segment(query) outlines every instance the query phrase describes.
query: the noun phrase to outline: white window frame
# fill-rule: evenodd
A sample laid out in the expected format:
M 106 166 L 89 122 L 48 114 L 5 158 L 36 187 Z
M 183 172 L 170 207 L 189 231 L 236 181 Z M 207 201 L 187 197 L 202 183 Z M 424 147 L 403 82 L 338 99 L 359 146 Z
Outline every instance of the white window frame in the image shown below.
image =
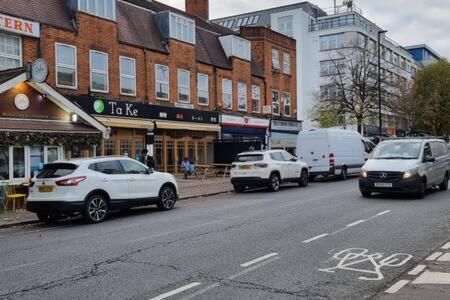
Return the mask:
M 336 49 L 340 49 L 345 47 L 345 34 L 343 33 L 338 33 L 340 34 L 335 34 L 320 36 L 319 41 L 320 39 L 320 50 L 323 51 Z M 335 42 L 335 46 L 331 46 L 331 42 Z
M 195 21 L 191 19 L 185 17 L 181 15 L 170 12 L 169 15 L 169 32 L 170 38 L 176 39 L 185 42 L 196 45 L 196 32 L 195 34 L 196 28 Z M 187 30 L 186 32 L 187 36 L 185 38 L 183 35 L 183 27 L 186 26 Z M 180 31 L 178 31 L 178 23 L 180 26 Z
M 136 61 L 134 58 L 123 56 L 119 56 L 119 62 L 120 82 L 120 93 L 121 95 L 130 96 L 136 96 L 137 94 L 137 84 L 136 79 L 137 81 L 136 74 Z M 126 93 L 122 92 L 122 86 L 123 88 L 122 82 L 122 78 L 131 79 L 133 80 L 134 86 L 134 93 Z M 132 61 L 134 68 L 134 75 L 122 74 L 122 60 L 125 60 Z
M 283 34 L 292 37 L 293 35 L 293 15 L 289 15 L 285 16 L 282 16 L 278 17 L 277 21 L 278 25 L 278 31 Z M 287 28 L 287 24 L 289 24 L 289 22 L 291 27 L 289 31 Z
M 94 50 L 89 50 L 89 54 L 90 60 L 89 58 L 90 64 L 90 89 L 92 92 L 103 93 L 109 93 L 109 57 L 108 53 L 98 51 Z M 106 55 L 106 71 L 100 70 L 96 70 L 92 68 L 92 56 L 94 53 L 104 55 Z M 106 90 L 99 90 L 93 89 L 92 84 L 93 83 L 92 78 L 93 80 L 92 75 L 94 73 L 98 73 L 104 75 L 106 75 Z
M 281 70 L 280 59 L 280 51 L 276 49 L 272 49 L 272 67 L 273 69 L 278 71 Z M 278 59 L 275 58 L 277 57 Z
M 283 112 L 284 116 L 290 117 L 291 115 L 291 102 L 292 104 L 291 93 L 289 92 L 284 92 L 283 95 L 284 95 L 283 108 Z M 286 105 L 287 101 L 286 103 L 286 95 L 290 96 L 289 97 L 289 105 Z M 289 114 L 286 114 L 286 106 L 289 106 Z
M 191 91 L 190 82 L 191 80 L 190 75 L 190 71 L 188 70 L 181 69 L 177 69 L 177 73 L 178 97 L 178 102 L 183 103 L 190 103 L 191 101 Z M 182 101 L 180 98 L 180 88 L 183 88 L 188 90 L 188 101 Z M 180 82 L 180 74 L 182 74 L 183 73 L 188 75 L 188 84 L 186 85 L 181 85 Z
M 233 84 L 232 80 L 228 79 L 222 79 L 222 106 L 224 109 L 231 110 L 233 109 Z M 224 95 L 227 94 L 225 95 L 230 95 L 230 107 L 224 107 Z M 225 93 L 225 92 L 224 85 L 226 82 L 229 83 L 230 83 L 230 93 Z
M 204 106 L 209 106 L 209 97 L 210 99 L 209 92 L 209 75 L 201 73 L 197 73 L 197 101 L 199 105 Z M 200 86 L 199 82 L 200 78 L 202 78 L 206 80 L 206 90 L 201 89 Z M 206 93 L 206 97 L 207 101 L 206 103 L 201 103 L 200 100 L 200 92 Z
M 155 64 L 155 95 L 156 99 L 160 100 L 169 101 L 170 97 L 170 70 L 168 66 L 166 65 L 159 64 Z M 167 98 L 164 98 L 158 97 L 158 84 L 166 84 L 168 88 L 168 91 Z M 167 81 L 158 80 L 158 67 L 163 67 L 167 69 Z
M 106 14 L 103 16 L 98 14 L 98 3 L 99 1 L 103 1 L 105 5 L 105 13 L 108 1 L 106 0 L 85 0 L 87 4 L 87 8 L 86 10 L 82 10 L 81 7 L 81 1 L 83 0 L 78 0 L 78 10 L 98 17 L 110 20 L 116 20 L 116 9 L 117 5 L 116 4 L 116 0 L 113 0 L 112 3 L 113 3 L 112 12 L 113 15 L 112 18 L 107 17 Z M 94 1 L 94 12 L 89 11 L 89 3 L 90 1 Z
M 272 92 L 272 109 L 273 115 L 275 115 L 279 116 L 281 113 L 281 106 L 280 91 L 278 90 L 273 89 Z M 278 113 L 275 113 L 274 103 L 274 99 L 273 94 L 275 91 L 278 95 Z
M 77 67 L 77 47 L 75 46 L 57 42 L 55 44 L 55 66 L 56 86 L 58 87 L 68 89 L 72 89 L 76 90 L 78 88 Z M 61 67 L 75 70 L 75 86 L 70 86 L 59 84 L 58 83 L 58 67 Z M 58 46 L 73 48 L 75 57 L 74 61 L 75 65 L 74 66 L 58 63 Z
M 251 60 L 251 45 L 250 41 L 247 40 L 236 36 L 232 36 L 232 55 L 241 59 L 249 61 Z
M 2 54 L 0 54 L 0 56 L 16 60 L 19 60 L 19 67 L 22 67 L 23 65 L 23 54 L 22 41 L 22 37 L 20 36 L 13 35 L 7 34 L 0 32 L 0 36 L 1 35 L 14 38 L 18 40 L 19 42 L 19 56 L 7 54 L 6 53 Z
M 291 57 L 289 53 L 283 53 L 283 73 L 289 75 L 291 74 Z
M 245 82 L 239 81 L 238 84 L 238 110 L 241 111 L 247 111 L 248 107 L 248 99 L 247 92 L 248 86 Z M 241 100 L 243 104 L 244 102 L 245 104 L 245 108 L 241 108 Z
M 261 109 L 261 89 L 259 85 L 252 85 L 252 112 L 255 113 L 260 113 Z M 258 109 L 256 110 L 253 109 L 253 101 L 257 101 L 256 100 L 258 101 Z M 255 92 L 254 94 L 255 89 L 258 89 L 258 97 L 255 97 Z

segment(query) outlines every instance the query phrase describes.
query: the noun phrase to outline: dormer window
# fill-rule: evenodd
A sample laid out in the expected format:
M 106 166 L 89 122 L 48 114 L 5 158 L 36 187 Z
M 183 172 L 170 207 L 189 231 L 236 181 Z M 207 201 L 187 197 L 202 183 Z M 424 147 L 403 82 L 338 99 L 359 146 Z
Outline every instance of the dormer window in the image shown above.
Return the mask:
M 228 57 L 236 57 L 244 60 L 251 61 L 251 43 L 247 40 L 234 35 L 230 35 L 228 36 L 224 36 L 219 38 L 223 48 L 225 52 Z
M 182 16 L 176 14 L 170 13 L 170 38 L 177 39 L 188 43 L 195 44 L 195 22 L 192 20 Z
M 78 10 L 90 14 L 100 17 L 112 20 L 116 20 L 116 0 L 78 0 Z

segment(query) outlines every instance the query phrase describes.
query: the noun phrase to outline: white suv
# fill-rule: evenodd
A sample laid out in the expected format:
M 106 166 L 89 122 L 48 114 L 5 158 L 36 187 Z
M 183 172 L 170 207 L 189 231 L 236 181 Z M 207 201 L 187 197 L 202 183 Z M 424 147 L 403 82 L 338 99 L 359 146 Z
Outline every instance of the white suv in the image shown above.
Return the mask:
M 260 187 L 267 186 L 272 191 L 278 191 L 282 182 L 295 182 L 302 186 L 307 186 L 309 178 L 309 170 L 307 164 L 299 160 L 288 152 L 281 150 L 271 150 L 269 151 L 259 151 L 247 152 L 239 154 L 232 166 L 231 173 L 231 181 L 236 192 L 243 192 L 248 187 Z
M 155 204 L 162 210 L 169 210 L 173 208 L 178 197 L 178 189 L 176 179 L 171 175 L 166 173 L 154 172 L 139 162 L 126 157 L 98 157 L 100 158 L 78 159 L 67 161 L 61 161 L 45 165 L 43 170 L 34 178 L 30 181 L 29 196 L 27 203 L 27 210 L 36 213 L 40 221 L 52 222 L 63 216 L 81 214 L 87 222 L 96 223 L 104 221 L 110 210 L 124 210 L 134 207 Z

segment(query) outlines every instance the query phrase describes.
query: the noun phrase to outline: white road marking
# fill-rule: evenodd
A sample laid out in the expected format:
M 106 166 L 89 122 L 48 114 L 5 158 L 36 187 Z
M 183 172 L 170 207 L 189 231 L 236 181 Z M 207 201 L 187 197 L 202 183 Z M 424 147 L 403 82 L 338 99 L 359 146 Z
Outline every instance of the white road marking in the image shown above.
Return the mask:
M 385 291 L 386 293 L 393 294 L 397 292 L 407 284 L 409 283 L 409 280 L 400 280 L 395 284 Z
M 324 234 L 322 234 L 309 239 L 303 241 L 303 243 L 309 243 L 311 242 L 327 236 L 330 234 L 326 233 Z
M 375 215 L 377 216 L 381 216 L 387 214 L 391 212 L 391 210 L 388 210 L 381 212 Z
M 266 255 L 255 259 L 251 261 L 244 263 L 239 266 L 243 267 L 247 267 L 254 264 L 267 259 L 278 255 L 278 253 L 273 253 Z
M 366 220 L 360 220 L 355 222 L 354 222 L 350 224 L 346 225 L 346 227 L 352 227 L 362 223 L 366 222 Z
M 151 300 L 160 300 L 165 299 L 172 296 L 190 289 L 202 284 L 199 282 L 193 282 L 193 283 L 183 286 L 174 290 L 158 296 L 150 299 Z
M 0 270 L 0 274 L 2 272 L 11 271 L 26 267 L 36 265 L 40 263 L 44 262 L 44 260 L 40 260 L 40 261 L 29 263 L 24 264 L 7 268 L 3 269 Z
M 423 271 L 426 267 L 426 265 L 417 265 L 414 269 L 409 272 L 408 271 L 408 275 L 417 275 Z
M 256 270 L 274 261 L 279 259 L 281 257 L 272 257 L 272 258 L 261 263 L 257 265 L 255 265 L 235 274 L 230 276 L 225 279 L 227 280 L 233 280 L 239 277 Z M 192 294 L 186 297 L 182 298 L 182 300 L 189 300 L 197 297 L 211 290 L 220 286 L 220 283 L 214 283 L 204 288 L 199 290 Z
M 435 260 L 444 253 L 440 252 L 434 252 L 434 253 L 430 255 L 430 256 L 426 258 L 427 261 L 431 261 Z
M 444 254 L 438 258 L 438 261 L 445 262 L 450 262 L 450 253 L 446 253 Z
M 436 272 L 434 272 L 426 271 L 413 281 L 413 284 L 446 284 L 450 285 L 450 273 Z
M 450 242 L 446 243 L 442 248 L 442 249 L 446 250 L 450 249 Z

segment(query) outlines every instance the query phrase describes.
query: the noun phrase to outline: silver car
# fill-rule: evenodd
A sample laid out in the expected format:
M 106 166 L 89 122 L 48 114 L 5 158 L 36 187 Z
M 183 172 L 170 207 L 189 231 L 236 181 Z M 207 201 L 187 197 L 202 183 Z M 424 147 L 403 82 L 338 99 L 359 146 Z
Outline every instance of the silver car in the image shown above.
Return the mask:
M 362 169 L 359 181 L 360 191 L 364 197 L 369 197 L 374 193 L 408 193 L 417 195 L 420 198 L 424 198 L 427 189 L 437 186 L 443 191 L 448 190 L 448 185 L 450 170 L 450 157 L 446 143 L 442 140 L 438 139 L 396 139 L 382 142 L 375 149 Z

